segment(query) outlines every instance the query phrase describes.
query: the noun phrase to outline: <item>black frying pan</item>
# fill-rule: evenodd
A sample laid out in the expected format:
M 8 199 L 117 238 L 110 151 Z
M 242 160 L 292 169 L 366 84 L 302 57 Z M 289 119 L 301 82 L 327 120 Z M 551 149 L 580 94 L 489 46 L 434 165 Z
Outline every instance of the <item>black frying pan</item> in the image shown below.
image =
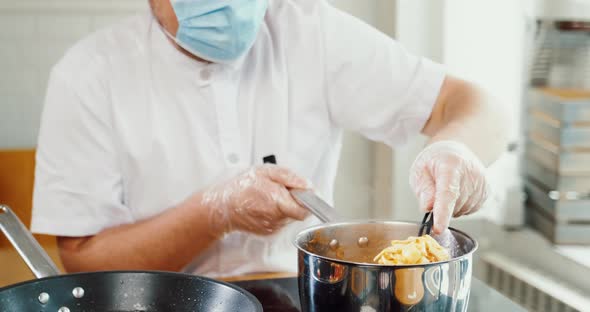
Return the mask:
M 73 312 L 77 311 L 92 312 L 121 312 L 126 311 L 167 312 L 202 311 L 211 312 L 215 311 L 224 312 L 228 311 L 261 312 L 263 307 L 254 296 L 244 290 L 229 284 L 202 277 L 177 273 L 146 271 L 114 271 L 61 275 L 50 259 L 26 228 L 8 207 L 0 205 L 0 228 L 19 252 L 31 270 L 39 279 L 0 288 L 0 312 Z

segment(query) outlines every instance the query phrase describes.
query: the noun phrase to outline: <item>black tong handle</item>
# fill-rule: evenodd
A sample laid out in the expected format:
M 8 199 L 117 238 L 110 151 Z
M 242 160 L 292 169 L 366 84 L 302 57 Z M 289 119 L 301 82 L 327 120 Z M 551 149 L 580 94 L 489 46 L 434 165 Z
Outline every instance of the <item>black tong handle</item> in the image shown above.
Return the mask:
M 431 212 L 427 212 L 424 216 L 422 221 L 421 224 L 418 235 L 421 236 L 426 235 L 430 235 L 433 225 L 433 213 Z

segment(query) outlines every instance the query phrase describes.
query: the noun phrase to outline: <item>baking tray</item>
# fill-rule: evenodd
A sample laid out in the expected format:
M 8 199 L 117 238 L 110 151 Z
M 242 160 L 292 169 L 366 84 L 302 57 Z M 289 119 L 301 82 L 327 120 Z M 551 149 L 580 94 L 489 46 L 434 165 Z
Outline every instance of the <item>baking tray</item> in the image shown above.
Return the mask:
M 529 136 L 537 136 L 542 137 L 553 144 L 558 146 L 563 149 L 590 148 L 590 123 L 584 124 L 579 123 L 575 124 L 567 124 L 559 121 L 546 114 L 535 109 L 531 109 L 530 112 L 527 125 Z
M 532 89 L 529 93 L 529 106 L 539 110 L 551 116 L 556 119 L 567 123 L 586 122 L 590 122 L 590 91 L 542 88 Z
M 524 164 L 526 175 L 531 178 L 542 184 L 544 188 L 553 191 L 558 191 L 562 193 L 574 192 L 587 194 L 590 193 L 590 174 L 584 175 L 561 175 L 543 166 L 533 159 L 525 159 Z
M 590 223 L 586 224 L 582 223 L 560 223 L 552 219 L 548 216 L 540 209 L 530 202 L 527 206 L 526 218 L 529 225 L 551 241 L 556 244 L 590 245 Z
M 550 142 L 539 137 L 529 136 L 526 143 L 526 152 L 527 158 L 534 160 L 546 168 L 560 175 L 581 175 L 590 174 L 590 150 L 580 151 L 567 151 L 561 150 L 559 146 L 556 146 Z
M 531 202 L 545 213 L 556 221 L 561 223 L 572 222 L 588 222 L 590 225 L 590 199 L 569 199 L 562 197 L 555 196 L 552 192 L 542 188 L 537 182 L 531 179 L 527 179 L 525 184 L 528 197 L 527 200 Z

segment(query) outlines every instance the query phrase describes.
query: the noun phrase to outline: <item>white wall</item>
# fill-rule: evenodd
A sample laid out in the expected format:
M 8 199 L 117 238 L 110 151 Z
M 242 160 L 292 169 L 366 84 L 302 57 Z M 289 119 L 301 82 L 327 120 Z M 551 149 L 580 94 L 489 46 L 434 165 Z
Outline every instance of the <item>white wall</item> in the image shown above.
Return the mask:
M 442 62 L 442 25 L 443 1 L 421 0 L 397 0 L 395 11 L 395 38 L 399 41 L 410 51 L 418 55 L 424 56 L 438 62 Z M 392 185 L 390 214 L 394 219 L 401 220 L 417 221 L 421 219 L 417 201 L 408 183 L 409 170 L 416 156 L 423 147 L 426 141 L 425 137 L 421 137 L 395 150 L 392 157 Z
M 121 0 L 117 1 L 95 0 L 0 0 L 0 82 L 0 148 L 30 148 L 35 146 L 41 111 L 49 70 L 54 63 L 59 59 L 70 45 L 86 34 L 141 8 L 146 6 L 143 0 Z
M 345 132 L 341 159 L 339 165 L 338 175 L 336 180 L 334 197 L 335 205 L 341 212 L 343 216 L 350 218 L 365 218 L 374 214 L 373 208 L 375 204 L 376 190 L 373 183 L 374 161 L 374 143 L 355 133 Z M 349 13 L 358 17 L 371 25 L 376 26 L 378 22 L 379 9 L 377 0 L 331 0 L 333 5 Z
M 479 0 L 447 0 L 441 1 L 419 0 L 397 0 L 396 17 L 396 37 L 412 51 L 443 63 L 451 74 L 477 83 L 498 99 L 497 104 L 507 106 L 517 122 L 521 113 L 524 81 L 526 38 L 526 22 L 532 6 L 530 1 L 499 0 L 495 1 Z M 517 212 L 509 218 L 518 224 L 522 222 L 522 214 L 518 213 L 519 198 L 521 190 L 517 152 L 505 155 L 489 169 L 489 176 L 495 193 L 481 212 L 474 217 L 487 217 L 502 223 L 506 221 L 506 212 Z M 410 144 L 405 148 L 397 150 L 393 157 L 393 177 L 392 210 L 394 218 L 415 220 L 419 215 L 416 202 L 407 185 L 407 170 L 425 141 L 421 140 Z M 517 123 L 507 122 L 505 126 L 510 128 L 512 141 L 519 141 L 521 133 Z
M 355 0 L 329 0 L 334 6 L 355 16 L 372 25 L 377 25 L 377 17 L 379 13 L 378 0 L 361 0 L 363 1 Z
M 507 0 L 485 1 L 461 0 L 446 0 L 444 15 L 444 62 L 451 73 L 477 83 L 496 97 L 498 109 L 506 109 L 514 119 L 504 125 L 510 132 L 511 141 L 518 142 L 522 140 L 523 133 L 520 123 L 523 107 L 523 91 L 526 85 L 525 72 L 527 68 L 525 60 L 531 58 L 526 54 L 529 40 L 532 39 L 533 22 L 530 18 L 532 14 L 532 2 L 525 0 L 519 1 Z M 493 190 L 493 195 L 479 214 L 499 223 L 507 223 L 511 225 L 520 225 L 523 221 L 523 209 L 518 201 L 522 187 L 522 180 L 519 170 L 519 152 L 505 153 L 505 154 L 489 168 L 489 177 Z

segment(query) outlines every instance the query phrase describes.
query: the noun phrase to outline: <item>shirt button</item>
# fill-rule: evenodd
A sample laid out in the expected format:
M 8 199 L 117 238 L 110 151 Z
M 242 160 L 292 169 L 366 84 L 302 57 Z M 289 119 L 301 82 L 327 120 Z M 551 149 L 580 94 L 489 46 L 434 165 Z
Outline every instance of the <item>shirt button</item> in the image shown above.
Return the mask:
M 204 70 L 201 70 L 200 74 L 200 78 L 203 80 L 209 80 L 211 76 L 211 74 L 210 70 L 206 69 L 202 69 Z
M 232 153 L 228 155 L 227 158 L 230 163 L 235 164 L 239 161 L 239 156 L 237 154 L 233 153 Z

